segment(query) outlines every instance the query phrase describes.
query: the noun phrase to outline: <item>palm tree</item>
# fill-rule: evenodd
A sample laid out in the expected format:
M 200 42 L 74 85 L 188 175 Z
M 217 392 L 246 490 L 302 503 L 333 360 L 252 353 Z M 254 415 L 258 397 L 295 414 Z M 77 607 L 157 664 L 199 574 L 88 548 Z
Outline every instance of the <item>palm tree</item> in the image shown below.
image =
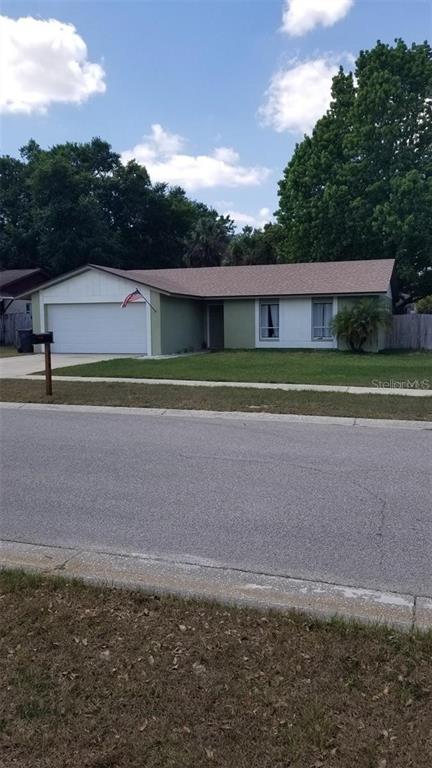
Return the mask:
M 380 328 L 388 327 L 391 322 L 391 311 L 387 302 L 379 299 L 371 298 L 357 301 L 352 306 L 346 307 L 339 311 L 333 319 L 331 325 L 332 333 L 347 343 L 350 350 L 355 353 L 360 353 L 368 339 L 374 336 Z
M 229 217 L 203 217 L 198 220 L 187 240 L 184 260 L 187 266 L 193 267 L 214 266 L 220 266 L 223 262 L 227 254 L 232 227 L 232 223 Z

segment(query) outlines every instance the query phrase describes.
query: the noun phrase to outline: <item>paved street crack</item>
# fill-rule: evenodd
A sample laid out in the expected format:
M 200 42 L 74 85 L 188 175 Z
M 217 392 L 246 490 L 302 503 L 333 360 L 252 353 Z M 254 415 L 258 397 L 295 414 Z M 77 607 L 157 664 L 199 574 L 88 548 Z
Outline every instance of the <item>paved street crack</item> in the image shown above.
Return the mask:
M 76 550 L 65 560 L 61 563 L 55 566 L 52 570 L 54 572 L 59 571 L 63 571 L 71 560 L 85 552 L 85 550 Z
M 386 513 L 387 501 L 382 499 L 382 504 L 381 508 L 379 512 L 379 521 L 377 534 L 378 540 L 379 562 L 379 566 L 381 570 L 384 562 L 384 531 L 386 519 Z

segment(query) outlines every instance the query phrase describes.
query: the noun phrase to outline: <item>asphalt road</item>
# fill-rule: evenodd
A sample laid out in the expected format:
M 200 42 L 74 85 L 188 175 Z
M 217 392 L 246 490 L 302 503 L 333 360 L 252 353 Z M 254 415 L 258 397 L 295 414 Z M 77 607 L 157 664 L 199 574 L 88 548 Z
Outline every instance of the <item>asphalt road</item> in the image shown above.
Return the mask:
M 25 409 L 1 411 L 1 501 L 0 538 L 22 542 L 81 547 L 115 552 L 142 553 L 178 561 L 227 566 L 232 568 L 432 596 L 432 431 L 225 420 L 127 414 L 85 413 Z

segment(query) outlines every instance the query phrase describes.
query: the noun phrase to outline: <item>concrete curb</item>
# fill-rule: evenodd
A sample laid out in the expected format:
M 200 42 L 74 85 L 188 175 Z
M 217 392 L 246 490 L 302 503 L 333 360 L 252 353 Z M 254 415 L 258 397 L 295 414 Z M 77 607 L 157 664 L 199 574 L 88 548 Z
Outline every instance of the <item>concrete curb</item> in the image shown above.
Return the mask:
M 150 592 L 173 594 L 235 604 L 253 606 L 263 610 L 296 611 L 324 618 L 337 616 L 366 623 L 378 623 L 409 631 L 414 629 L 426 631 L 432 629 L 432 599 L 427 597 L 374 590 L 315 581 L 234 570 L 217 564 L 203 564 L 192 562 L 181 562 L 150 557 L 143 554 L 125 554 L 38 545 L 19 542 L 0 541 L 0 569 L 23 569 L 30 572 L 80 579 L 90 583 L 145 590 Z
M 373 419 L 346 417 L 318 416 L 295 414 L 282 414 L 262 412 L 256 412 L 228 411 L 230 412 L 204 410 L 145 408 L 135 407 L 37 403 L 28 403 L 0 401 L 0 409 L 38 410 L 47 411 L 125 415 L 160 417 L 189 418 L 251 422 L 268 422 L 286 424 L 308 424 L 359 427 L 405 429 L 421 431 L 432 430 L 432 422 L 428 421 L 409 420 Z
M 375 387 L 343 386 L 335 385 L 292 384 L 256 382 L 207 381 L 176 379 L 135 378 L 115 377 L 73 376 L 56 376 L 54 370 L 53 381 L 68 381 L 121 383 L 155 385 L 169 385 L 195 387 L 222 387 L 254 389 L 263 389 L 289 391 L 301 391 L 334 392 L 352 394 L 365 394 L 420 397 L 432 397 L 432 389 L 418 389 Z M 10 378 L 29 380 L 44 380 L 44 376 L 37 374 L 27 374 L 29 375 L 10 376 Z

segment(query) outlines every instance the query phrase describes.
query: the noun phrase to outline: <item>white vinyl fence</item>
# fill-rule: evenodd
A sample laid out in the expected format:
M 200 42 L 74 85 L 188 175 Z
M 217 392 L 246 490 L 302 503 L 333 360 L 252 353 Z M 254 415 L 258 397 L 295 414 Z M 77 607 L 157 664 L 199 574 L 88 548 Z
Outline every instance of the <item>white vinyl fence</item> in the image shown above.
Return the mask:
M 414 314 L 396 315 L 392 317 L 392 325 L 390 329 L 387 333 L 385 348 L 392 349 L 432 350 L 432 314 Z
M 30 329 L 32 326 L 32 319 L 30 315 L 24 312 L 22 313 L 14 313 L 3 315 L 0 319 L 0 344 L 8 346 L 9 345 L 15 346 L 17 342 L 17 331 L 23 329 Z

